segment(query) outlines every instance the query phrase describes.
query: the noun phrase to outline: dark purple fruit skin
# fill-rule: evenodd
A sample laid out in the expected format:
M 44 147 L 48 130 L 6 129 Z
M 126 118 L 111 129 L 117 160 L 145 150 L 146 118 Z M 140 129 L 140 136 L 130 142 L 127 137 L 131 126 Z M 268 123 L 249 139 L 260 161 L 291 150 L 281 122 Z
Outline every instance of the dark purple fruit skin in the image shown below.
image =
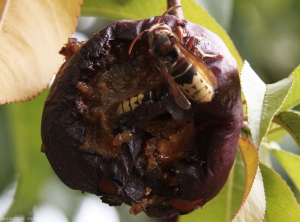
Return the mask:
M 156 110 L 158 114 L 168 110 L 172 117 L 194 122 L 196 134 L 186 146 L 187 152 L 190 156 L 172 162 L 164 168 L 151 171 L 147 170 L 147 159 L 144 153 L 145 138 L 143 132 L 134 135 L 133 142 L 123 143 L 121 151 L 117 157 L 105 157 L 96 153 L 79 150 L 79 148 L 85 141 L 86 132 L 84 127 L 74 124 L 83 117 L 75 106 L 81 95 L 76 88 L 76 83 L 83 78 L 87 81 L 103 70 L 109 70 L 115 62 L 108 55 L 111 46 L 109 40 L 123 41 L 128 45 L 142 31 L 149 28 L 157 23 L 157 16 L 149 19 L 138 21 L 118 21 L 99 31 L 63 64 L 51 88 L 45 104 L 42 120 L 42 133 L 43 149 L 53 169 L 60 179 L 70 188 L 83 191 L 102 196 L 102 200 L 112 205 L 119 205 L 123 202 L 129 205 L 142 202 L 146 187 L 150 187 L 154 195 L 167 197 L 164 202 L 151 205 L 145 208 L 145 213 L 152 217 L 169 218 L 175 215 L 189 212 L 197 205 L 201 206 L 218 194 L 224 185 L 234 161 L 238 145 L 238 140 L 243 120 L 243 114 L 237 65 L 234 59 L 221 39 L 215 34 L 204 28 L 184 20 L 179 20 L 191 35 L 204 37 L 198 45 L 205 53 L 223 55 L 222 59 L 204 58 L 205 62 L 217 77 L 218 83 L 213 100 L 208 103 L 192 104 L 191 110 L 185 111 L 178 108 L 170 95 L 163 99 L 161 108 L 154 104 L 144 105 L 143 109 Z M 174 175 L 178 183 L 175 191 L 163 184 L 163 175 L 172 169 L 177 170 L 181 173 Z M 114 186 L 113 193 L 106 193 L 98 189 L 98 183 L 103 178 L 109 178 Z M 172 16 L 164 16 L 162 22 L 175 29 L 178 19 Z M 143 34 L 140 40 L 147 40 L 147 34 Z

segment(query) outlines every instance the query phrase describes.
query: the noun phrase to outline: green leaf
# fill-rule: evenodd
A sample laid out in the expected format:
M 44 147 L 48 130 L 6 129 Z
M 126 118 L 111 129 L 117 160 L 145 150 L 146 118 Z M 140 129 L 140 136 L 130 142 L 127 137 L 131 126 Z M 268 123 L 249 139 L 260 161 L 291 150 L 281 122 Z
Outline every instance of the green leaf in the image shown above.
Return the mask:
M 187 215 L 181 216 L 179 222 L 204 221 L 211 221 L 226 222 L 230 221 L 235 214 L 239 207 L 243 194 L 245 183 L 245 171 L 240 153 L 238 151 L 238 154 L 226 184 L 218 195 L 213 199 L 207 203 L 202 207 Z
M 280 108 L 285 100 L 293 84 L 293 78 L 289 77 L 281 80 L 273 84 L 267 84 L 266 94 L 265 94 L 263 107 L 261 119 L 261 127 L 260 131 L 261 137 L 260 139 L 266 135 L 268 130 L 269 130 L 271 122 L 273 118 Z
M 269 129 L 267 137 L 267 141 L 272 142 L 270 141 L 280 142 L 284 137 L 285 136 L 287 135 L 287 131 L 282 127 L 274 122 L 275 117 L 276 118 L 276 114 L 275 116 L 273 119 Z
M 114 20 L 123 19 L 131 19 L 135 20 L 148 18 L 149 17 L 162 15 L 162 14 L 167 8 L 166 1 L 156 0 L 147 1 L 133 0 L 128 1 L 124 0 L 122 1 L 100 0 L 85 0 L 82 9 L 82 15 L 87 16 L 100 16 L 109 18 Z M 205 27 L 220 36 L 236 60 L 240 69 L 242 66 L 242 60 L 232 41 L 226 32 L 200 5 L 195 2 L 191 0 L 182 0 L 182 8 L 186 19 L 192 22 Z
M 8 119 L 9 114 L 7 108 L 7 106 L 0 106 L 0 192 L 13 180 L 14 170 L 13 156 L 12 143 L 12 136 Z
M 40 131 L 42 110 L 46 95 L 44 92 L 42 95 L 31 101 L 25 103 L 11 104 L 7 105 L 7 108 L 10 114 L 9 119 L 11 127 L 11 132 L 13 136 L 12 144 L 14 155 L 14 162 L 16 170 L 18 174 L 18 185 L 14 202 L 8 214 L 10 216 L 20 215 L 26 213 L 36 204 L 38 192 L 51 172 L 50 166 L 44 154 L 40 152 L 41 146 L 41 140 Z
M 242 200 L 239 209 L 231 222 L 239 222 L 248 221 L 257 222 L 261 221 L 264 217 L 265 212 L 266 208 L 266 203 L 262 178 L 260 170 L 258 166 L 258 154 L 257 150 L 250 141 L 242 138 L 240 138 L 239 142 L 239 146 L 243 159 L 245 167 L 246 181 L 245 188 Z
M 264 142 L 266 143 L 261 143 L 261 145 L 259 151 L 259 162 L 264 164 L 268 167 L 272 168 L 272 165 L 271 154 L 268 148 L 269 144 L 269 143 Z M 273 145 L 276 142 L 272 142 Z M 279 146 L 280 145 L 276 143 L 276 145 L 277 145 Z
M 259 142 L 259 138 L 260 124 L 262 112 L 264 97 L 264 96 L 266 92 L 266 85 L 258 76 L 252 69 L 247 61 L 245 61 L 244 65 L 241 72 L 241 80 L 242 90 L 244 94 L 247 103 L 248 120 L 250 129 L 255 146 L 258 146 Z
M 248 113 L 248 117 L 249 125 L 254 143 L 256 147 L 258 147 L 263 138 L 267 133 L 271 123 L 271 121 L 274 116 L 278 111 L 282 105 L 289 92 L 290 88 L 293 83 L 293 78 L 289 77 L 282 80 L 276 83 L 266 85 L 251 68 L 248 62 L 246 60 L 241 73 L 242 89 L 247 103 Z
M 294 78 L 294 83 L 289 94 L 281 108 L 280 111 L 284 111 L 292 108 L 300 103 L 300 86 L 299 88 L 300 82 L 300 64 L 291 74 L 290 76 Z
M 255 178 L 252 185 L 251 190 L 244 202 L 242 204 L 239 210 L 233 219 L 232 222 L 246 222 L 244 221 L 258 222 L 262 221 L 264 217 L 266 208 L 266 202 L 263 183 L 262 176 L 259 168 L 258 167 L 255 176 Z
M 267 209 L 265 217 L 265 221 L 276 222 L 281 222 L 285 221 L 292 222 L 298 222 L 300 217 L 300 207 L 297 202 L 291 190 L 286 183 L 276 172 L 262 164 L 260 164 L 261 172 L 262 172 L 265 189 L 266 199 L 267 205 Z
M 300 113 L 295 111 L 288 111 L 286 112 L 282 112 L 278 114 L 275 116 L 273 121 L 278 124 L 282 127 L 289 132 L 289 134 L 293 137 L 299 148 L 300 146 Z
M 275 148 L 270 148 L 270 150 L 279 162 L 291 179 L 299 191 L 300 191 L 300 176 L 299 172 L 300 166 L 300 156 L 283 150 L 273 149 Z
M 127 19 L 131 19 L 136 20 L 154 16 L 162 14 L 166 9 L 166 1 L 154 0 L 149 1 L 127 0 L 120 0 L 116 1 L 106 0 L 85 0 L 83 5 L 81 11 L 82 16 L 99 16 L 108 18 L 114 20 Z

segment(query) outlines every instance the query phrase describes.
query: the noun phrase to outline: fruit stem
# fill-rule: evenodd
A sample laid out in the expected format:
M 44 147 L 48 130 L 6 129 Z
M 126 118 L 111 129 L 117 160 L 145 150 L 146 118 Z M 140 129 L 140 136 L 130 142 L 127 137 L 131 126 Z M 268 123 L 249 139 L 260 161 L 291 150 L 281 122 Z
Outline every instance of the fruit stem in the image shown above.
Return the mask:
M 182 12 L 182 7 L 178 7 L 180 8 L 177 8 L 171 11 L 169 14 L 173 15 L 180 19 L 184 19 L 183 10 Z M 177 5 L 181 5 L 181 0 L 167 0 L 167 7 L 170 8 Z

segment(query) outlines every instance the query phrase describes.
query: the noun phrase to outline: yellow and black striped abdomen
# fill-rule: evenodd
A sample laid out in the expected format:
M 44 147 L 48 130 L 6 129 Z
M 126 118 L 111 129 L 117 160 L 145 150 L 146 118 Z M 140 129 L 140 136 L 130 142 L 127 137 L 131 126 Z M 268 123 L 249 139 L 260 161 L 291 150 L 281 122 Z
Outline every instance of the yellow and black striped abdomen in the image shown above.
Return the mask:
M 160 90 L 153 90 L 147 91 L 143 93 L 140 93 L 136 95 L 124 100 L 119 106 L 117 110 L 117 114 L 120 115 L 124 114 L 125 113 L 133 111 L 139 106 L 144 103 L 149 102 L 155 102 L 159 100 L 163 95 L 164 93 L 161 88 Z
M 197 102 L 210 102 L 212 99 L 214 93 L 214 89 L 212 85 L 208 84 L 202 76 L 197 71 L 194 67 L 186 58 L 181 58 L 184 59 L 184 60 L 178 68 L 172 71 L 172 75 L 175 81 L 178 85 L 179 87 L 188 98 L 193 100 Z

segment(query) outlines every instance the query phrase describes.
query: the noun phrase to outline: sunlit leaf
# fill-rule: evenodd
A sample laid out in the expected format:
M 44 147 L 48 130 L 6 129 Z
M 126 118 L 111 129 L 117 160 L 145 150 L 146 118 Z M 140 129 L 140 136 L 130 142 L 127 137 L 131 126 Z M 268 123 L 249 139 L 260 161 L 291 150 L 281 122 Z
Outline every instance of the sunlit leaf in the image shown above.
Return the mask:
M 233 219 L 232 222 L 248 222 L 246 221 L 258 222 L 262 221 L 264 217 L 266 208 L 266 202 L 262 176 L 259 168 L 257 168 L 257 170 L 255 178 L 252 185 L 251 190 L 246 199 L 241 206 L 239 210 Z
M 285 101 L 280 110 L 283 111 L 290 109 L 299 104 L 300 104 L 300 86 L 299 88 L 300 82 L 300 65 L 291 73 L 290 77 L 291 75 L 294 79 L 294 83 L 291 89 L 291 91 Z
M 297 202 L 291 190 L 286 183 L 276 172 L 262 164 L 260 164 L 261 172 L 262 172 L 266 196 L 267 208 L 265 217 L 265 221 L 275 222 L 290 221 L 299 221 L 300 215 L 300 207 Z
M 287 151 L 275 149 L 270 147 L 270 150 L 274 155 L 284 169 L 291 179 L 299 191 L 300 191 L 300 176 L 299 172 L 300 166 L 300 156 Z
M 46 1 L 34 0 L 28 1 L 18 0 L 1 0 L 0 10 L 4 1 L 4 6 L 0 12 L 1 17 L 0 26 L 0 40 L 1 44 L 0 57 L 0 104 L 19 101 L 25 101 L 31 99 L 40 93 L 46 88 L 52 77 L 57 71 L 59 67 L 62 63 L 63 57 L 58 54 L 58 52 L 75 30 L 76 25 L 82 0 L 58 0 Z
M 0 0 L 0 22 L 2 19 L 3 14 L 4 16 L 4 10 L 6 3 L 6 2 L 2 0 L 1 2 Z
M 226 184 L 218 195 L 213 199 L 207 203 L 201 208 L 196 210 L 188 215 L 181 216 L 179 222 L 204 221 L 209 221 L 227 222 L 231 220 L 235 214 L 238 208 L 242 198 L 244 189 L 245 181 L 245 171 L 241 155 L 238 153 L 237 157 Z
M 241 152 L 245 167 L 246 181 L 245 188 L 242 200 L 242 203 L 246 199 L 250 191 L 257 172 L 258 164 L 259 163 L 258 158 L 258 152 L 254 145 L 248 140 L 244 139 L 245 138 L 240 138 L 239 141 L 239 147 Z
M 241 80 L 242 90 L 245 96 L 246 102 L 247 102 L 248 114 L 248 120 L 253 140 L 256 146 L 258 146 L 258 142 L 260 135 L 259 136 L 260 127 L 260 123 L 262 112 L 263 106 L 264 96 L 266 92 L 266 85 L 258 76 L 252 69 L 247 61 L 245 61 L 245 63 L 242 69 L 241 74 Z
M 153 0 L 149 1 L 145 1 L 131 0 L 129 1 L 125 0 L 121 1 L 101 0 L 85 0 L 81 10 L 83 16 L 100 16 L 108 18 L 115 20 L 126 19 L 132 19 L 136 20 L 154 16 L 157 15 L 161 15 L 166 9 L 166 1 Z
M 282 105 L 290 91 L 291 86 L 292 88 L 293 82 L 293 78 L 289 77 L 281 80 L 273 84 L 267 84 L 266 94 L 265 94 L 263 107 L 261 119 L 260 138 L 260 140 L 265 136 L 270 127 L 271 122 L 274 116 L 278 111 Z
M 278 124 L 288 131 L 289 133 L 293 138 L 299 147 L 300 147 L 300 113 L 295 111 L 288 111 L 286 112 L 282 112 L 278 114 L 274 117 L 274 122 Z
M 13 140 L 12 141 L 12 146 L 14 150 L 14 161 L 16 170 L 18 173 L 18 186 L 14 202 L 8 214 L 10 216 L 21 215 L 31 209 L 36 202 L 38 193 L 45 181 L 52 171 L 48 162 L 44 154 L 40 152 L 41 143 L 40 130 L 42 110 L 45 99 L 46 93 L 43 93 L 42 95 L 31 101 L 24 103 L 12 104 L 6 105 L 10 114 L 9 118 Z
M 146 1 L 132 0 L 128 1 L 124 0 L 122 1 L 100 0 L 85 0 L 82 9 L 82 14 L 86 16 L 101 16 L 109 18 L 114 20 L 125 19 L 131 19 L 135 20 L 142 19 L 154 16 L 158 16 L 162 14 L 167 8 L 166 1 L 156 0 Z M 240 69 L 242 66 L 242 60 L 233 43 L 230 38 L 221 26 L 198 4 L 192 0 L 182 0 L 182 6 L 185 18 L 190 21 L 205 27 L 220 36 L 225 43 L 229 49 L 231 53 L 235 58 Z
M 278 82 L 271 84 L 266 85 L 251 68 L 248 62 L 245 62 L 241 73 L 242 89 L 247 103 L 248 113 L 248 117 L 249 125 L 251 132 L 254 144 L 258 147 L 262 139 L 266 135 L 271 123 L 271 121 L 274 116 L 278 111 L 282 105 L 285 99 L 289 92 L 290 88 L 293 83 L 293 78 L 286 78 Z
M 262 178 L 260 171 L 258 167 L 258 154 L 257 150 L 251 142 L 245 139 L 240 138 L 239 143 L 240 150 L 243 158 L 245 167 L 246 181 L 245 188 L 241 204 L 238 211 L 232 221 L 235 222 L 254 221 L 252 222 L 258 221 L 262 221 L 265 212 L 266 206 L 264 190 Z

